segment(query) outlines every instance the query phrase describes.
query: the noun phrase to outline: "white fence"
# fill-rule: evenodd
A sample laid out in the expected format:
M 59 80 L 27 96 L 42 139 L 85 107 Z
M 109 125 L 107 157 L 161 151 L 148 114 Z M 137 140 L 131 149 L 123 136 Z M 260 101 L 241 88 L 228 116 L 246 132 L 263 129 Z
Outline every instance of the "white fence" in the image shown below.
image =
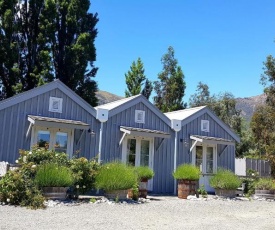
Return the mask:
M 271 170 L 270 165 L 268 161 L 256 159 L 244 158 L 236 158 L 235 161 L 235 174 L 241 176 L 249 176 L 246 172 L 250 169 L 254 170 L 258 172 L 259 176 L 264 177 L 270 176 L 271 174 Z

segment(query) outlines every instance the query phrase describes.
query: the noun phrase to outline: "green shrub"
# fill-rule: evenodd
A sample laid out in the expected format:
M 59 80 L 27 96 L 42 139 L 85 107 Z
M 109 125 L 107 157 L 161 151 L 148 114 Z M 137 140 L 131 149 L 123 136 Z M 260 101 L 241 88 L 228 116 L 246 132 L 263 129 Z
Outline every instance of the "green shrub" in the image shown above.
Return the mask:
M 64 187 L 71 186 L 73 183 L 73 179 L 71 170 L 67 167 L 63 166 L 60 166 L 54 163 L 47 163 L 43 165 L 40 165 L 37 172 L 35 177 L 35 181 L 39 187 Z
M 90 161 L 83 157 L 79 158 L 73 158 L 70 162 L 70 168 L 72 171 L 74 179 L 74 183 L 73 190 L 75 194 L 84 194 L 91 190 L 91 189 L 95 188 L 95 177 L 99 170 L 100 166 L 100 164 L 94 159 L 90 160 Z
M 199 168 L 191 164 L 183 164 L 179 166 L 178 166 L 173 174 L 173 177 L 176 179 L 196 180 L 199 180 L 200 176 L 200 172 Z
M 236 189 L 240 186 L 241 182 L 241 181 L 232 171 L 224 169 L 219 169 L 217 173 L 211 179 L 210 177 L 210 182 L 209 180 L 211 186 L 216 189 L 225 189 L 232 190 Z
M 33 209 L 42 208 L 44 208 L 44 199 L 40 191 L 34 183 L 33 180 L 24 174 L 24 171 L 20 170 L 17 170 L 13 171 L 9 171 L 0 181 L 0 201 L 6 203 L 14 205 L 19 205 L 29 207 Z
M 33 164 L 38 165 L 48 163 L 56 163 L 60 165 L 67 165 L 69 161 L 68 156 L 66 153 L 60 153 L 53 151 L 55 150 L 50 150 L 43 148 L 39 148 L 35 146 L 34 146 L 31 151 L 27 150 L 19 150 L 20 157 L 17 159 L 18 163 L 22 165 L 23 164 L 32 162 Z
M 133 187 L 137 181 L 137 177 L 134 171 L 133 167 L 131 167 L 119 162 L 112 162 L 104 165 L 100 168 L 99 172 L 96 176 L 96 179 L 95 184 L 98 189 L 103 189 L 106 191 L 118 190 L 122 190 L 129 189 Z
M 148 180 L 152 178 L 153 178 L 154 174 L 154 171 L 150 168 L 147 166 L 137 166 L 139 167 L 135 167 L 135 170 L 137 174 L 139 180 L 143 179 L 147 179 Z
M 255 189 L 260 190 L 274 190 L 275 188 L 275 184 L 273 180 L 271 179 L 273 178 L 261 178 L 257 181 L 255 181 Z

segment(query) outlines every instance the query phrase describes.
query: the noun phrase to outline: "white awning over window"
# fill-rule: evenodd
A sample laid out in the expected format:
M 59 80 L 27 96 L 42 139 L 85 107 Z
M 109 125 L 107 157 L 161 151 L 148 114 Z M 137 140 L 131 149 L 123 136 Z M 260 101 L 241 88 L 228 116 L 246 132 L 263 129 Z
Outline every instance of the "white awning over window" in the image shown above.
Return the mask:
M 86 123 L 79 121 L 75 120 L 71 120 L 54 118 L 38 116 L 28 115 L 28 119 L 32 125 L 42 126 L 47 127 L 60 128 L 73 129 L 77 129 L 88 130 L 90 127 L 90 125 Z
M 221 138 L 205 136 L 193 135 L 192 136 L 191 134 L 190 139 L 197 141 L 196 142 L 206 143 L 209 144 L 213 144 L 230 145 L 235 145 L 235 142 L 231 140 Z
M 120 130 L 125 133 L 131 135 L 136 136 L 153 137 L 166 138 L 170 138 L 171 135 L 168 133 L 162 131 L 156 130 L 146 129 L 130 127 L 120 126 Z

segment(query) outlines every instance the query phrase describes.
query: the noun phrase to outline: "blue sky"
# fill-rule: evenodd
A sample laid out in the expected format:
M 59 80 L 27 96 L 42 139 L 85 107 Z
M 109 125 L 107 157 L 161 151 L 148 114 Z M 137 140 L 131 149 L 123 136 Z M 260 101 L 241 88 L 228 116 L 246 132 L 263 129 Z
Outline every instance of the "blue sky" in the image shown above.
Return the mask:
M 132 63 L 140 57 L 144 63 L 145 73 L 148 78 L 153 81 L 157 80 L 157 74 L 162 71 L 161 56 L 166 53 L 169 46 L 173 47 L 175 51 L 175 56 L 184 73 L 187 87 L 185 93 L 184 101 L 188 102 L 190 95 L 195 93 L 196 87 L 199 81 L 208 84 L 211 94 L 228 91 L 236 97 L 246 97 L 258 95 L 263 92 L 263 86 L 259 84 L 260 76 L 263 72 L 262 67 L 267 55 L 275 53 L 275 12 L 275 0 L 269 0 L 153 0 L 149 1 L 143 0 L 136 1 L 130 0 L 91 0 L 90 12 L 98 12 L 99 21 L 97 25 L 98 33 L 95 43 L 97 51 L 97 60 L 94 64 L 100 68 L 95 79 L 98 83 L 99 89 L 123 96 L 126 88 L 125 79 L 125 73 L 129 70 Z

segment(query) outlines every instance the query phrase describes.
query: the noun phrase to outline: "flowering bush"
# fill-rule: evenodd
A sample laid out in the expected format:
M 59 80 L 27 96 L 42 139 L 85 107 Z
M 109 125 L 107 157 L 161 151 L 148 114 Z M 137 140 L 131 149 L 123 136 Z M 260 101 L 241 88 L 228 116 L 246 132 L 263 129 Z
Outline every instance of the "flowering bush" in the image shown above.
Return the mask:
M 91 190 L 91 189 L 95 188 L 95 177 L 100 167 L 100 165 L 95 159 L 89 160 L 83 157 L 79 158 L 73 158 L 70 162 L 70 168 L 72 171 L 74 179 L 74 185 L 73 190 L 75 194 L 84 194 Z
M 53 150 L 49 150 L 44 148 L 39 148 L 36 146 L 34 146 L 31 151 L 21 150 L 19 150 L 20 157 L 18 158 L 17 163 L 19 163 L 21 165 L 26 163 L 31 162 L 36 165 L 47 163 L 51 163 L 50 162 L 59 164 L 60 165 L 67 165 L 69 161 L 68 156 L 66 153 L 58 153 Z

